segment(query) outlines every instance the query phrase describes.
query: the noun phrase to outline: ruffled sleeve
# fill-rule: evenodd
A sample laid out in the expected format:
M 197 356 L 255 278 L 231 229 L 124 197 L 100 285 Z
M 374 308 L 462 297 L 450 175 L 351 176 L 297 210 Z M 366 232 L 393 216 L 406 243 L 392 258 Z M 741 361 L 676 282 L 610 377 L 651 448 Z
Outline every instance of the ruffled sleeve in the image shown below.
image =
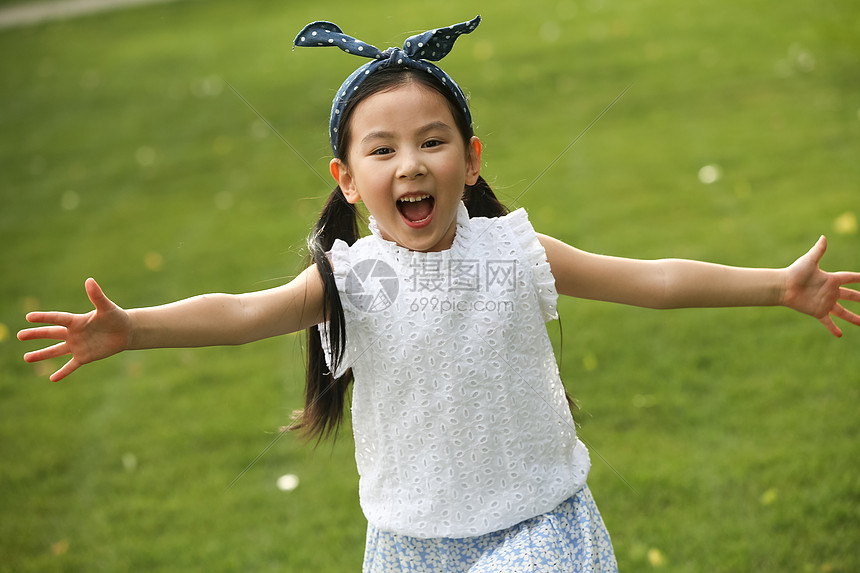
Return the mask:
M 331 249 L 327 254 L 331 262 L 339 292 L 345 283 L 345 278 L 348 274 L 351 268 L 351 263 L 349 255 L 349 245 L 341 239 L 336 239 L 333 244 Z
M 339 293 L 343 292 L 346 278 L 351 268 L 351 264 L 349 256 L 349 246 L 343 241 L 339 239 L 334 242 L 331 249 L 327 254 L 331 262 L 338 292 Z M 328 337 L 329 322 L 325 321 L 319 325 L 320 338 L 327 366 L 331 371 L 332 365 L 332 355 Z M 332 372 L 335 377 L 339 377 L 346 373 L 352 362 L 344 339 L 344 354 L 337 370 Z
M 522 247 L 526 260 L 530 267 L 533 282 L 538 298 L 544 321 L 547 322 L 558 318 L 557 309 L 558 294 L 555 285 L 555 281 L 543 246 L 540 242 L 525 210 L 521 208 L 512 212 L 505 217 L 513 233 Z

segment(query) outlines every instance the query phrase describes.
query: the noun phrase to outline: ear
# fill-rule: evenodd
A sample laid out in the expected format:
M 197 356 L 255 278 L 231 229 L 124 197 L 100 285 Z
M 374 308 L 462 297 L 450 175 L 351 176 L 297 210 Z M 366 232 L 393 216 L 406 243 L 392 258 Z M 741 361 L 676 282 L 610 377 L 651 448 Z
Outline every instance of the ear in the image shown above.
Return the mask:
M 350 204 L 356 204 L 361 198 L 354 184 L 354 179 L 351 175 L 347 166 L 341 159 L 335 158 L 330 161 L 330 170 L 331 174 L 338 184 L 344 196 Z
M 482 144 L 479 138 L 474 135 L 469 142 L 469 147 L 467 151 L 466 166 L 466 185 L 474 185 L 477 181 L 480 174 L 481 162 Z

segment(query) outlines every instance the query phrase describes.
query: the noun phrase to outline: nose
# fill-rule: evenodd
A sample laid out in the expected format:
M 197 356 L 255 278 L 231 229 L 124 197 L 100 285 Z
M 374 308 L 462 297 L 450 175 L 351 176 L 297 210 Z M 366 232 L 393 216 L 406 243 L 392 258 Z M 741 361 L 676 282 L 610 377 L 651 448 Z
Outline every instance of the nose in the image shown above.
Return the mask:
M 419 150 L 399 150 L 400 160 L 398 165 L 397 178 L 402 179 L 410 180 L 427 174 L 427 170 L 426 165 Z

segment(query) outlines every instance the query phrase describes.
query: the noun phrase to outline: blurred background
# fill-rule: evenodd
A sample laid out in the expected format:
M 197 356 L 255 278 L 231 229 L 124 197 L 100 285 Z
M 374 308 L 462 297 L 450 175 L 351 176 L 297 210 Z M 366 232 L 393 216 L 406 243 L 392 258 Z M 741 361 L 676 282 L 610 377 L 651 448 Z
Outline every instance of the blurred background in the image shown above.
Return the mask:
M 688 257 L 743 266 L 785 267 L 827 233 L 831 243 L 822 265 L 827 270 L 860 269 L 860 21 L 855 3 L 842 1 L 539 0 L 421 4 L 392 3 L 184 0 L 18 26 L 0 28 L 0 571 L 358 571 L 363 556 L 365 522 L 360 512 L 350 431 L 316 449 L 278 430 L 302 404 L 303 336 L 288 336 L 238 348 L 132 352 L 86 367 L 59 384 L 46 379 L 62 362 L 27 366 L 20 356 L 40 345 L 14 339 L 29 309 L 89 311 L 82 283 L 92 275 L 121 307 L 153 305 L 205 292 L 259 291 L 285 282 L 303 267 L 304 239 L 331 188 L 326 122 L 334 89 L 361 61 L 337 50 L 291 50 L 292 37 L 310 20 L 334 20 L 349 34 L 381 47 L 398 46 L 411 34 L 483 15 L 481 28 L 460 40 L 442 65 L 470 94 L 477 132 L 484 142 L 484 176 L 511 207 L 525 206 L 536 229 L 590 251 L 641 258 Z M 836 341 L 815 320 L 781 309 L 655 311 L 564 299 L 561 324 L 549 324 L 566 385 L 581 406 L 576 415 L 593 456 L 590 484 L 611 533 L 622 571 L 858 571 L 860 528 L 860 329 Z M 233 85 L 313 166 L 310 170 L 228 86 Z M 565 154 L 561 153 L 629 85 L 629 90 Z

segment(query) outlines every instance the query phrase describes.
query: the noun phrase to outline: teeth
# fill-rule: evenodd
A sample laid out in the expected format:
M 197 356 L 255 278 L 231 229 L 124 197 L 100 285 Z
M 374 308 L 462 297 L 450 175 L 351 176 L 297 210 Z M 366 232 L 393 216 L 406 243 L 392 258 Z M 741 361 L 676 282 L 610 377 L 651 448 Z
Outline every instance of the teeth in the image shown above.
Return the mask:
M 430 196 L 426 194 L 423 195 L 403 197 L 398 200 L 398 201 L 403 202 L 416 202 L 424 200 L 430 198 Z

